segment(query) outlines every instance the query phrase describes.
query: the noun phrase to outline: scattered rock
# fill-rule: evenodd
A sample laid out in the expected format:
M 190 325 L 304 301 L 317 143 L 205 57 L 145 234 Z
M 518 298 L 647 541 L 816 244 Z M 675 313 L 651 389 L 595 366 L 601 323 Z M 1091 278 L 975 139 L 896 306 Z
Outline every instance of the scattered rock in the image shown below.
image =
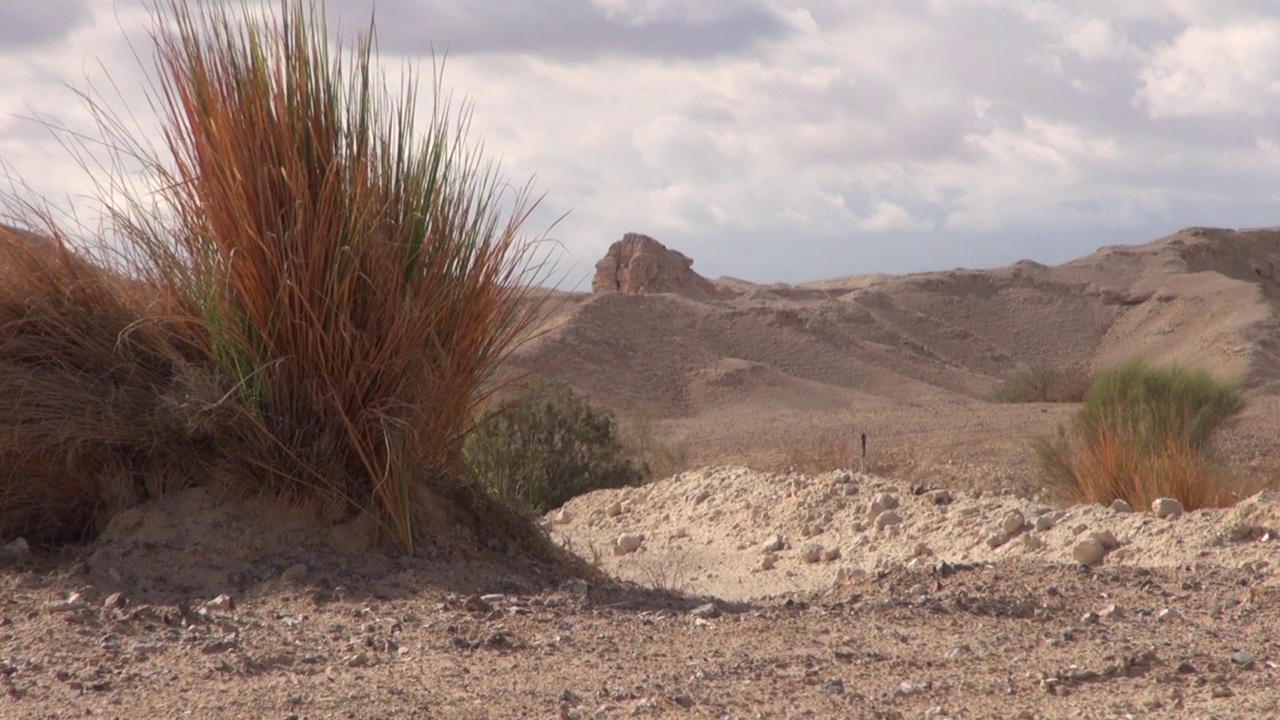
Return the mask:
M 633 553 L 639 550 L 644 541 L 644 535 L 637 533 L 621 533 L 615 541 L 614 550 L 615 554 L 622 555 Z
M 46 609 L 51 612 L 61 613 L 64 612 L 73 612 L 86 609 L 90 606 L 78 592 L 71 592 L 65 600 L 51 602 L 46 605 Z
M 235 604 L 231 596 L 226 594 L 222 594 L 205 603 L 202 607 L 206 612 L 229 612 L 235 610 Z
M 1251 653 L 1244 651 L 1239 651 L 1230 655 L 1230 661 L 1234 664 L 1238 666 L 1247 668 L 1252 666 L 1254 662 L 1254 658 Z
M 1027 523 L 1024 516 L 1019 510 L 1012 510 L 1005 515 L 1001 523 L 1001 531 L 1006 538 L 1021 532 Z
M 901 523 L 902 519 L 896 511 L 892 510 L 888 510 L 878 514 L 875 519 L 875 527 L 879 530 L 883 530 L 890 527 L 895 526 Z
M 801 554 L 802 561 L 808 564 L 817 563 L 822 559 L 824 548 L 820 545 L 816 544 L 812 544 L 805 547 Z
M 102 606 L 107 609 L 120 609 L 126 607 L 128 603 L 127 599 L 121 592 L 116 592 L 107 596 Z
M 828 695 L 841 695 L 845 693 L 845 687 L 843 681 L 838 678 L 827 681 L 822 687 L 822 693 Z
M 553 516 L 552 521 L 554 524 L 561 525 L 566 525 L 571 521 L 572 516 L 567 509 L 562 508 Z
M 1042 515 L 1036 518 L 1034 527 L 1037 532 L 1046 532 L 1054 528 L 1056 523 L 1052 515 Z
M 711 619 L 719 617 L 722 613 L 716 603 L 713 602 L 700 605 L 689 611 L 689 615 L 698 618 Z
M 823 550 L 822 555 L 822 560 L 825 562 L 831 562 L 840 559 L 842 555 L 840 548 L 828 548 Z
M 1181 616 L 1177 610 L 1173 608 L 1164 608 L 1157 613 L 1156 618 L 1158 621 L 1165 622 L 1177 621 Z
M 762 552 L 767 553 L 772 553 L 781 551 L 787 548 L 787 544 L 785 538 L 781 535 L 776 535 L 762 546 Z
M 761 558 L 760 569 L 765 571 L 773 569 L 775 567 L 777 559 L 775 555 L 770 553 Z
M 1175 518 L 1184 513 L 1184 507 L 1182 503 L 1176 499 L 1172 498 L 1158 498 L 1152 502 L 1151 510 L 1154 515 L 1159 518 Z
M 1104 530 L 1093 531 L 1089 537 L 1099 543 L 1106 551 L 1110 551 L 1119 547 L 1120 543 L 1113 533 L 1109 530 Z
M 472 613 L 487 613 L 493 611 L 493 606 L 487 601 L 479 595 L 473 594 L 466 599 L 462 605 L 463 610 Z
M 869 502 L 867 513 L 868 519 L 875 520 L 884 512 L 893 510 L 899 507 L 899 502 L 896 496 L 890 493 L 879 493 Z
M 2 549 L 3 554 L 11 558 L 21 558 L 30 555 L 30 547 L 25 538 L 19 537 L 5 544 Z
M 1077 562 L 1086 565 L 1095 565 L 1102 562 L 1106 554 L 1106 550 L 1104 546 L 1094 538 L 1090 537 L 1080 542 L 1073 547 L 1072 554 L 1073 559 Z
M 1132 508 L 1125 500 L 1118 498 L 1111 503 L 1110 507 L 1113 512 L 1123 514 L 1132 513 Z
M 674 531 L 672 535 L 672 539 L 680 539 L 689 537 L 689 532 L 687 527 L 681 526 Z
M 623 506 L 621 502 L 615 502 L 606 507 L 606 515 L 609 517 L 619 517 L 623 512 Z
M 952 493 L 945 489 L 939 489 L 928 493 L 927 497 L 931 500 L 934 505 L 949 505 L 953 503 L 954 499 Z

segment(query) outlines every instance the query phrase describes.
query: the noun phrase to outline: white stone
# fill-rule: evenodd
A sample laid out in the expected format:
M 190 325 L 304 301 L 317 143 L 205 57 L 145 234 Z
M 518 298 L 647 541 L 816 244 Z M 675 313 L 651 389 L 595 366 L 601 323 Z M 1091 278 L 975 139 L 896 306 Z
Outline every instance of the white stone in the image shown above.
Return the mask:
M 1184 513 L 1184 507 L 1181 502 L 1173 498 L 1158 498 L 1152 502 L 1151 510 L 1154 515 L 1159 518 L 1175 518 Z
M 763 553 L 771 553 L 778 552 L 785 549 L 787 545 L 785 538 L 781 535 L 776 535 L 765 543 L 761 548 Z
M 554 515 L 552 520 L 554 524 L 563 525 L 567 524 L 571 521 L 572 517 L 568 510 L 562 508 Z
M 607 507 L 606 511 L 606 515 L 610 517 L 615 517 L 620 516 L 623 512 L 623 507 L 621 502 L 614 502 Z
M 1111 503 L 1110 507 L 1113 512 L 1125 514 L 1126 513 L 1132 513 L 1132 507 L 1123 499 L 1118 498 Z
M 1001 523 L 1001 531 L 1006 536 L 1011 536 L 1021 532 L 1026 524 L 1025 518 L 1023 514 L 1015 509 L 1006 514 Z
M 644 535 L 637 533 L 622 533 L 617 538 L 615 544 L 615 553 L 621 555 L 629 554 L 635 552 L 640 548 L 644 541 Z
M 900 505 L 896 496 L 890 493 L 878 493 L 870 502 L 868 506 L 867 515 L 869 519 L 877 519 L 882 513 L 896 509 Z

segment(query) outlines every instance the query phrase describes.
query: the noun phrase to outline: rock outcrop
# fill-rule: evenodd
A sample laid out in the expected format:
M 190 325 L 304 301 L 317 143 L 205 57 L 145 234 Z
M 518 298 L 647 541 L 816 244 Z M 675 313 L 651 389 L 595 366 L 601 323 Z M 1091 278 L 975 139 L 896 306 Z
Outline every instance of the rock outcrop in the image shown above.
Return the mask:
M 692 270 L 693 260 L 677 251 L 669 249 L 651 237 L 636 233 L 628 233 L 619 241 L 612 244 L 604 258 L 596 264 L 596 272 L 592 282 L 592 292 L 597 293 L 615 292 L 625 294 L 658 293 L 674 293 L 697 298 L 711 297 L 716 294 L 715 284 Z

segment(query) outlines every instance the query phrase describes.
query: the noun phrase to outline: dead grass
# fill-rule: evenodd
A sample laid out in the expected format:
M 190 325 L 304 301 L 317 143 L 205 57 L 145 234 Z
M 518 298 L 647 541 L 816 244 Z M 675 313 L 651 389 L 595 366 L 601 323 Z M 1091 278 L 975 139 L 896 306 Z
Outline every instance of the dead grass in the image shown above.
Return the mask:
M 157 5 L 154 35 L 159 81 L 150 98 L 162 118 L 162 153 L 125 131 L 126 124 L 87 98 L 119 167 L 141 164 L 150 182 L 140 190 L 127 178 L 99 179 L 114 235 L 126 244 L 110 271 L 66 253 L 23 250 L 19 241 L 6 241 L 0 304 L 0 376 L 8 406 L 0 423 L 0 533 L 63 537 L 61 526 L 180 483 L 198 482 L 210 466 L 228 465 L 240 491 L 320 500 L 341 516 L 371 508 L 405 548 L 443 505 L 459 505 L 489 531 L 526 532 L 526 522 L 492 504 L 461 472 L 461 448 L 495 383 L 495 372 L 539 313 L 524 295 L 539 270 L 520 228 L 532 207 L 524 190 L 512 190 L 467 139 L 468 113 L 454 112 L 438 88 L 424 138 L 415 137 L 415 83 L 394 97 L 381 88 L 371 35 L 359 37 L 341 57 L 330 56 L 328 27 L 313 1 L 285 0 L 276 11 L 173 0 Z
M 1082 401 L 1092 382 L 1092 376 L 1086 368 L 1079 366 L 1064 368 L 1054 368 L 1042 366 L 1035 366 L 1023 370 L 1001 384 L 991 395 L 989 399 L 993 402 L 1006 403 L 1077 403 Z

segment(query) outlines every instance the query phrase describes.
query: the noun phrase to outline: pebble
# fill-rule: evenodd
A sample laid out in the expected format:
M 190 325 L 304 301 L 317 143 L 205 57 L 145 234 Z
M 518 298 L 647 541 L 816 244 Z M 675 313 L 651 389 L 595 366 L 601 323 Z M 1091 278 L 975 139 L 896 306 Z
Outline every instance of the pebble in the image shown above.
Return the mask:
M 204 604 L 203 607 L 206 611 L 215 612 L 226 612 L 234 610 L 235 604 L 231 596 L 226 594 L 221 594 Z
M 30 554 L 30 547 L 25 538 L 20 537 L 2 546 L 5 555 L 16 558 L 24 557 Z
M 1006 537 L 1014 535 L 1022 531 L 1026 523 L 1024 515 L 1019 510 L 1013 510 L 1005 515 L 1001 523 L 1001 531 Z
M 939 489 L 928 493 L 927 497 L 936 505 L 950 505 L 954 500 L 952 493 L 945 489 Z
M 571 522 L 572 517 L 568 510 L 562 508 L 553 516 L 552 521 L 555 524 L 560 525 L 564 525 Z
M 103 607 L 107 609 L 117 609 L 124 608 L 128 603 L 127 599 L 121 592 L 116 592 L 108 595 L 103 604 Z
M 827 695 L 842 695 L 845 691 L 845 687 L 843 681 L 838 678 L 830 680 L 823 685 L 822 692 Z
M 1128 502 L 1120 498 L 1117 498 L 1111 503 L 1110 508 L 1115 513 L 1127 514 L 1132 512 L 1132 508 Z
M 1046 532 L 1055 526 L 1055 519 L 1050 515 L 1042 515 L 1037 518 L 1035 522 L 1035 529 L 1039 532 Z
M 84 600 L 80 593 L 72 592 L 67 596 L 66 600 L 50 602 L 45 607 L 51 612 L 74 612 L 88 608 L 89 604 Z
M 775 535 L 774 537 L 765 543 L 762 547 L 762 552 L 767 553 L 774 553 L 786 549 L 787 545 L 785 538 L 781 535 Z
M 896 496 L 890 493 L 879 493 L 870 502 L 867 513 L 869 519 L 877 519 L 884 512 L 893 510 L 899 507 L 899 502 Z
M 606 515 L 610 517 L 619 517 L 623 512 L 623 507 L 621 502 L 615 502 L 606 507 Z
M 1109 530 L 1103 530 L 1094 531 L 1090 533 L 1089 537 L 1099 543 L 1107 551 L 1113 550 L 1119 547 L 1120 543 L 1113 533 Z
M 689 532 L 687 527 L 681 526 L 674 531 L 672 537 L 676 539 L 680 539 L 689 537 Z
M 822 558 L 824 548 L 820 545 L 814 544 L 805 547 L 801 555 L 802 561 L 808 564 L 819 562 Z
M 921 597 L 928 594 L 928 590 L 925 585 L 919 583 L 912 585 L 907 594 L 912 597 Z
M 1175 518 L 1184 513 L 1184 507 L 1181 502 L 1173 498 L 1158 498 L 1152 502 L 1151 510 L 1154 515 L 1159 518 Z
M 1072 557 L 1077 562 L 1086 565 L 1094 565 L 1102 562 L 1106 553 L 1105 547 L 1095 539 L 1091 537 L 1075 545 L 1072 550 Z
M 777 560 L 776 556 L 771 553 L 765 555 L 762 559 L 760 565 L 760 570 L 770 570 L 774 568 Z
M 1231 663 L 1241 666 L 1248 666 L 1254 663 L 1253 655 L 1245 651 L 1238 651 L 1230 656 Z
M 688 613 L 695 618 L 713 619 L 721 616 L 721 609 L 713 602 L 697 606 Z
M 1157 613 L 1156 618 L 1158 621 L 1167 622 L 1178 620 L 1181 616 L 1177 610 L 1172 608 L 1164 608 Z
M 623 555 L 636 552 L 640 548 L 644 541 L 644 535 L 637 533 L 622 533 L 617 538 L 615 542 L 614 551 L 616 555 Z
M 840 548 L 828 548 L 823 550 L 822 555 L 822 560 L 825 562 L 831 562 L 840 559 L 842 555 Z
M 896 526 L 902 522 L 902 518 L 893 510 L 887 510 L 878 514 L 875 518 L 875 526 L 878 530 L 882 530 L 888 527 Z

